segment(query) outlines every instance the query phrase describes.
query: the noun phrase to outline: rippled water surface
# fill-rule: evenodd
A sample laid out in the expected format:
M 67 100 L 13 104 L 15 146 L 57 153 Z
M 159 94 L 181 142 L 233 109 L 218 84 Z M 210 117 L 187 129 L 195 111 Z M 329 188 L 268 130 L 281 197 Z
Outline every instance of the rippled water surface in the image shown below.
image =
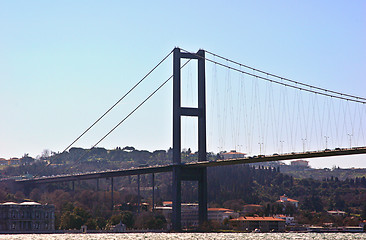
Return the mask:
M 218 240 L 231 239 L 229 240 L 244 239 L 273 239 L 277 240 L 284 239 L 320 239 L 324 240 L 343 239 L 347 239 L 351 240 L 356 239 L 366 239 L 366 233 L 121 233 L 117 234 L 27 234 L 5 235 L 0 235 L 0 240 L 74 240 L 100 240 L 104 239 L 109 240 L 121 239 L 134 240 L 165 240 L 176 239 L 180 240 L 193 239 Z

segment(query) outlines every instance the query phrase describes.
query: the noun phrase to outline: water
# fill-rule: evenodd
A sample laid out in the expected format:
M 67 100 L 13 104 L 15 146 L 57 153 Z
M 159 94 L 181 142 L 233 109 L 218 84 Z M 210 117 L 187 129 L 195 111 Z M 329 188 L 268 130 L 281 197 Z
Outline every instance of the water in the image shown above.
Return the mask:
M 349 240 L 358 239 L 366 239 L 366 233 L 119 233 L 117 234 L 30 234 L 8 235 L 0 235 L 0 240 L 81 240 L 79 239 L 88 240 L 117 240 L 121 239 L 125 240 L 171 240 L 175 239 L 182 240 L 199 240 L 203 239 L 208 240 L 224 240 L 228 239 L 232 240 L 251 239 L 268 239 L 272 240 L 289 239 L 297 239 L 301 240 L 314 239 L 330 240 L 345 239 Z

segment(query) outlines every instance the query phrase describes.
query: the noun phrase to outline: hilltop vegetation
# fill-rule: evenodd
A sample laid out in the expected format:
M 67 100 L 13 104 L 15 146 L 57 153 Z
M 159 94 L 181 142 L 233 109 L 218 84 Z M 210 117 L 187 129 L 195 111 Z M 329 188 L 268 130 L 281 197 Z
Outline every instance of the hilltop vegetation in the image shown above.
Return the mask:
M 160 165 L 171 164 L 172 160 L 172 149 L 166 150 L 158 150 L 151 152 L 144 150 L 138 150 L 133 147 L 127 146 L 123 148 L 118 147 L 112 150 L 108 150 L 104 148 L 94 148 L 90 149 L 76 148 L 71 148 L 68 152 L 60 153 L 45 151 L 39 159 L 34 159 L 26 164 L 22 164 L 13 166 L 3 169 L 2 174 L 8 176 L 16 176 L 28 174 L 40 176 L 46 176 L 70 173 L 87 172 L 122 169 L 147 165 Z M 182 153 L 182 162 L 189 162 L 197 160 L 197 154 L 193 153 L 188 149 Z M 208 152 L 208 159 L 217 159 L 217 155 Z
M 358 178 L 361 179 L 362 177 L 366 177 L 366 169 L 360 169 L 354 168 L 348 169 L 344 169 L 337 167 L 333 167 L 332 169 L 326 168 L 322 169 L 304 168 L 299 168 L 288 166 L 282 166 L 281 168 L 281 172 L 288 174 L 297 178 L 310 178 L 320 180 L 325 180 L 323 179 L 334 177 L 332 178 L 337 178 L 340 180 L 354 179 Z

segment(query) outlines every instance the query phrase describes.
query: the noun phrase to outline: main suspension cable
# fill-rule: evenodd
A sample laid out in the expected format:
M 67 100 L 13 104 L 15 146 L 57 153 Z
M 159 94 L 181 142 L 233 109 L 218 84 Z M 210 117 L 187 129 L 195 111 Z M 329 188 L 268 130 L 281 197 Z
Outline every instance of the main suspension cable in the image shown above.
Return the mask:
M 157 92 L 170 80 L 172 79 L 174 75 L 172 75 L 166 80 L 155 90 L 146 98 L 134 109 L 124 118 L 116 125 L 96 143 L 90 148 L 92 149 L 94 148 L 101 142 L 116 129 L 126 120 L 143 105 L 147 101 Z M 76 166 L 87 153 L 86 151 L 73 165 Z M 181 69 L 187 65 L 190 61 L 192 59 L 190 59 L 181 66 Z
M 265 77 L 257 75 L 256 74 L 247 72 L 237 68 L 232 67 L 216 61 L 201 56 L 196 54 L 197 53 L 192 53 L 182 49 L 184 51 L 191 54 L 196 56 L 196 57 L 204 59 L 208 61 L 235 71 L 254 77 L 267 81 L 278 84 L 284 86 L 292 88 L 309 92 L 329 97 L 337 98 L 340 99 L 359 103 L 366 104 L 366 98 L 363 102 L 363 98 L 359 97 L 350 97 L 352 98 L 342 97 L 347 95 L 343 94 L 342 96 L 332 95 L 327 93 L 315 91 L 310 89 L 300 87 L 289 84 L 288 84 L 275 80 Z M 316 89 L 317 87 L 309 85 L 307 85 L 311 88 L 312 88 Z M 279 79 L 283 80 L 285 79 L 281 78 Z M 328 92 L 332 92 L 329 89 Z M 357 99 L 353 99 L 353 98 L 357 98 Z M 358 99 L 362 99 L 360 100 L 356 100 Z M 255 69 L 252 70 L 255 71 Z M 268 75 L 270 75 L 269 72 Z
M 278 78 L 282 80 L 307 87 L 312 88 L 326 92 L 348 97 L 362 100 L 366 100 L 366 98 L 356 96 L 348 94 L 342 93 L 335 91 L 318 87 L 307 84 L 300 82 L 296 81 L 286 78 L 260 70 L 249 66 L 229 59 L 216 54 L 206 50 L 204 51 L 216 57 L 220 58 L 224 60 L 238 65 L 260 73 L 265 74 L 272 77 Z
M 60 156 L 65 152 L 72 146 L 82 137 L 92 128 L 102 119 L 114 108 L 125 98 L 139 85 L 157 68 L 172 54 L 173 50 L 172 50 L 156 65 L 140 80 L 128 91 L 115 103 L 105 112 L 91 125 L 81 134 L 70 144 L 58 155 Z M 51 165 L 51 160 L 49 163 L 36 174 L 36 176 L 46 168 L 50 165 Z
M 126 93 L 114 104 L 100 117 L 90 126 L 79 136 L 69 145 L 64 149 L 62 153 L 66 151 L 74 144 L 84 135 L 93 127 L 104 117 L 116 106 L 128 95 L 141 83 L 159 66 L 170 56 L 173 51 L 172 51 L 167 55 L 154 67 L 139 81 Z

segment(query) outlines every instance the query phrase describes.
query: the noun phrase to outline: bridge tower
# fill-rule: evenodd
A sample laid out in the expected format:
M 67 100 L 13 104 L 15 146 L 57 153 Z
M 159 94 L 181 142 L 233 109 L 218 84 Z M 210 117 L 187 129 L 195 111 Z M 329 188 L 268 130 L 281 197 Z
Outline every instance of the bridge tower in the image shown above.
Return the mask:
M 188 168 L 181 164 L 181 117 L 183 116 L 198 117 L 198 161 L 206 161 L 206 111 L 205 68 L 205 54 L 204 50 L 200 50 L 195 54 L 183 52 L 179 48 L 175 48 L 173 52 L 173 166 L 173 175 L 172 192 L 173 196 L 172 207 L 172 226 L 174 230 L 179 231 L 181 230 L 181 181 L 198 181 L 198 194 L 199 210 L 198 208 L 199 221 L 200 227 L 205 222 L 207 222 L 207 171 L 206 167 Z M 198 108 L 181 107 L 181 59 L 195 59 L 198 63 Z

